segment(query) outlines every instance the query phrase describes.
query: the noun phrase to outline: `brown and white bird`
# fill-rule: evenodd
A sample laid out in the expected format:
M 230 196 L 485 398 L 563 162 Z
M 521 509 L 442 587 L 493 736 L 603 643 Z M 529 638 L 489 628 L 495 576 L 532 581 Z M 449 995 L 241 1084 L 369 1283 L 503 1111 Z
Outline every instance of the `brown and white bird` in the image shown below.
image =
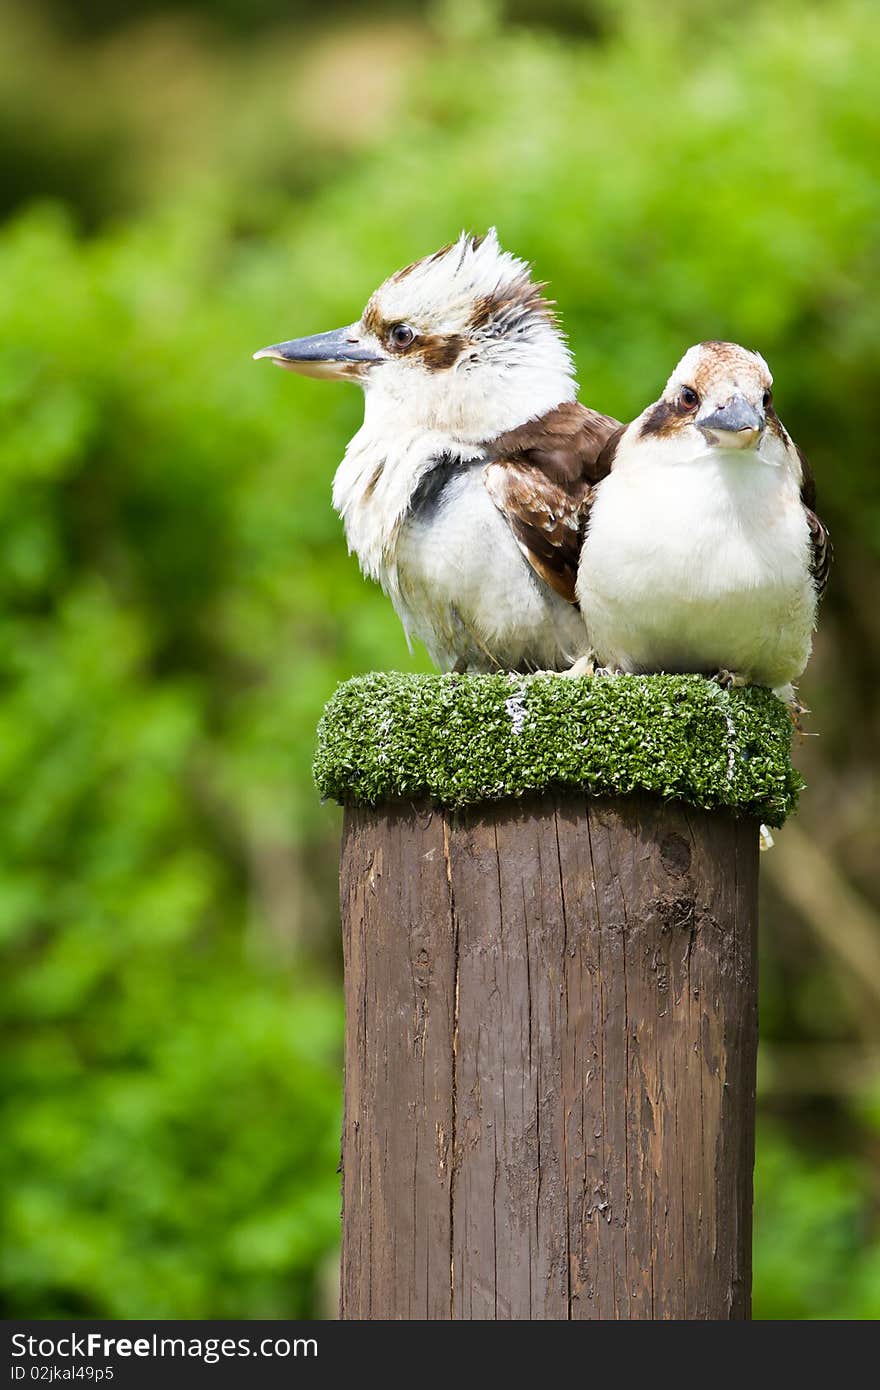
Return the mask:
M 788 698 L 809 659 L 818 603 L 826 584 L 831 558 L 829 535 L 815 512 L 815 487 L 808 463 L 774 412 L 770 371 L 761 355 L 729 342 L 705 342 L 690 348 L 673 372 L 660 399 L 608 442 L 595 468 L 602 476 L 591 498 L 576 587 L 593 652 L 600 666 L 626 672 L 699 672 L 731 682 L 768 685 Z
M 269 346 L 254 355 L 303 374 L 357 382 L 365 392 L 365 422 L 349 444 L 334 479 L 333 500 L 363 571 L 386 589 L 409 637 L 419 637 L 441 670 L 563 670 L 587 651 L 587 632 L 577 606 L 575 588 L 584 514 L 602 447 L 619 423 L 577 404 L 572 359 L 552 309 L 526 263 L 501 249 L 493 228 L 484 239 L 463 234 L 455 243 L 393 274 L 372 296 L 359 320 L 343 329 Z

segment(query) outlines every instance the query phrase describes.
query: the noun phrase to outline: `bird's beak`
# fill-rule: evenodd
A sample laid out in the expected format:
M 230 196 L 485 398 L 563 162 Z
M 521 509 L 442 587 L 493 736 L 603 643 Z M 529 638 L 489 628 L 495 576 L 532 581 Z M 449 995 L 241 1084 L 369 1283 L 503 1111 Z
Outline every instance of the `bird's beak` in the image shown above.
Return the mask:
M 710 413 L 696 417 L 696 423 L 709 441 L 724 448 L 749 448 L 760 438 L 766 423 L 764 413 L 758 410 L 741 394 L 734 394 L 725 404 L 713 409 Z
M 279 366 L 312 377 L 336 379 L 357 379 L 373 364 L 383 359 L 378 342 L 365 332 L 358 323 L 343 328 L 269 346 L 253 354 L 255 360 L 267 358 Z

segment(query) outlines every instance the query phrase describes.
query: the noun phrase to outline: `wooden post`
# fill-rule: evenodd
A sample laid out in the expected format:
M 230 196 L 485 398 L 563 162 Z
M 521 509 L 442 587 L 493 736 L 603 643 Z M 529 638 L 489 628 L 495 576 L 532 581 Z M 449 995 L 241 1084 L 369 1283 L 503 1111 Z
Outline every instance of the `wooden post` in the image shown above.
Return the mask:
M 450 811 L 402 802 L 346 809 L 341 879 L 347 1006 L 343 1154 L 342 1317 L 352 1319 L 742 1319 L 750 1316 L 751 1224 L 756 1040 L 757 820 L 640 793 L 592 799 L 582 793 L 548 793 Z

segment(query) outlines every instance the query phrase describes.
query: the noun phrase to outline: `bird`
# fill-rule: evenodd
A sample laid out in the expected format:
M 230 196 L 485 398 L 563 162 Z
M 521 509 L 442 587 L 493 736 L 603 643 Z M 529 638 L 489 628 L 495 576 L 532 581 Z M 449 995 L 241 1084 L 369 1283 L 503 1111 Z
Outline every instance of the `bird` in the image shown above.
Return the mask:
M 832 555 L 829 533 L 816 512 L 816 486 L 810 467 L 775 411 L 770 369 L 761 354 L 730 342 L 708 341 L 690 347 L 672 373 L 659 399 L 607 440 L 594 470 L 601 475 L 591 489 L 575 588 L 590 642 L 590 653 L 579 661 L 605 673 L 703 673 L 726 687 L 751 684 L 771 687 L 798 712 L 794 686 L 808 663 L 819 602 L 827 584 Z
M 360 318 L 344 328 L 271 345 L 253 354 L 299 374 L 358 383 L 366 396 L 363 425 L 350 441 L 334 478 L 332 500 L 363 573 L 383 586 L 401 620 L 409 643 L 419 638 L 441 672 L 566 671 L 587 653 L 587 634 L 575 591 L 584 515 L 602 449 L 620 422 L 579 404 L 572 358 L 552 303 L 527 262 L 502 249 L 494 227 L 484 237 L 463 232 L 454 242 L 395 272 L 372 294 Z

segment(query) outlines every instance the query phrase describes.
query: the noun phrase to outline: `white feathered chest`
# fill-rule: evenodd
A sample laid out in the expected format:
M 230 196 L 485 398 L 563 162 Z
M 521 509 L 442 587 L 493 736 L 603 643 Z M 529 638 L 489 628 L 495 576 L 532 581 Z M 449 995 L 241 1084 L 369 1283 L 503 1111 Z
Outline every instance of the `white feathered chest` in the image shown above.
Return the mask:
M 629 671 L 732 671 L 755 683 L 781 687 L 800 677 L 809 656 L 817 599 L 809 568 L 809 530 L 796 479 L 789 468 L 765 461 L 756 453 L 715 449 L 689 460 L 657 463 L 646 449 L 623 460 L 597 488 L 579 572 L 578 592 L 591 643 L 601 662 Z
M 586 650 L 586 633 L 578 611 L 539 579 L 523 557 L 508 524 L 490 498 L 483 479 L 483 448 L 426 430 L 383 451 L 365 430 L 351 442 L 334 482 L 334 505 L 344 520 L 349 548 L 357 554 L 364 572 L 378 581 L 389 595 L 409 637 L 421 640 L 440 669 L 563 669 Z

